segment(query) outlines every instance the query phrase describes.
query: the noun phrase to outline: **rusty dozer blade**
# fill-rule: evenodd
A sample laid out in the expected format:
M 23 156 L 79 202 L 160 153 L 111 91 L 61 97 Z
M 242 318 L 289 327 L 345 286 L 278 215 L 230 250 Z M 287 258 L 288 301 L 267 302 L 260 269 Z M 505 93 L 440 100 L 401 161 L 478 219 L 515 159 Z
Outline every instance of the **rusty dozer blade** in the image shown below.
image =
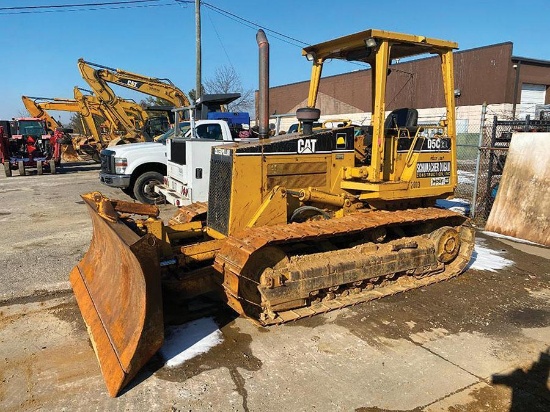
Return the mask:
M 162 345 L 164 336 L 160 268 L 155 237 L 151 235 L 140 237 L 116 218 L 117 215 L 111 202 L 96 192 L 82 196 L 89 210 L 93 225 L 93 234 L 90 246 L 83 258 L 73 269 L 70 274 L 70 280 L 76 299 L 85 322 L 110 396 L 115 397 Z

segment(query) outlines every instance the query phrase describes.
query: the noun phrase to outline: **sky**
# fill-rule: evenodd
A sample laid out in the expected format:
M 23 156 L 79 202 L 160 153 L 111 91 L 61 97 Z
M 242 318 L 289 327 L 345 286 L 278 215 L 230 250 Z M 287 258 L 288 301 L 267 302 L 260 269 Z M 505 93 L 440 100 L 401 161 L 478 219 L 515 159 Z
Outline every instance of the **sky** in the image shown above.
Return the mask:
M 270 86 L 277 86 L 309 79 L 311 65 L 301 54 L 302 47 L 372 28 L 456 41 L 463 50 L 504 42 L 514 42 L 513 55 L 550 61 L 550 48 L 547 43 L 550 0 L 456 0 L 396 0 L 388 1 L 356 0 L 341 1 L 321 0 L 204 0 L 201 8 L 202 32 L 202 80 L 213 79 L 216 70 L 224 66 L 233 67 L 240 77 L 244 89 L 258 89 L 258 48 L 255 38 L 259 26 L 265 29 L 270 45 Z M 84 0 L 0 0 L 0 120 L 28 114 L 21 101 L 21 95 L 45 97 L 72 98 L 74 85 L 90 89 L 77 71 L 77 60 L 81 57 L 88 61 L 152 77 L 167 78 L 186 93 L 195 88 L 195 1 L 169 0 Z M 340 62 L 325 63 L 323 76 L 355 71 L 362 68 L 355 64 Z M 113 85 L 118 96 L 139 101 L 148 96 Z M 78 5 L 85 7 L 12 9 L 33 6 Z M 63 122 L 69 121 L 70 113 L 50 112 Z M 98 3 L 112 3 L 102 7 Z

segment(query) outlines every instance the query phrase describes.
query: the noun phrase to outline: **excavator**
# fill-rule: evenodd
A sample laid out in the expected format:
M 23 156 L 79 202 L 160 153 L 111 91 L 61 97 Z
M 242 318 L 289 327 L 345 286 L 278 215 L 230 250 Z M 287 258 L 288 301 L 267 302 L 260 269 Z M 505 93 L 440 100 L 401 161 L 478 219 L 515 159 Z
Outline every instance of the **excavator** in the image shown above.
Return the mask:
M 61 124 L 55 120 L 55 118 L 48 113 L 48 110 L 78 112 L 79 108 L 76 101 L 71 99 L 22 96 L 23 103 L 31 116 L 43 120 L 46 125 L 47 132 L 52 134 L 58 130 L 69 130 L 63 129 Z M 64 161 L 77 161 L 88 146 L 81 145 L 79 142 L 88 138 L 82 137 L 72 137 L 70 142 L 67 141 L 67 134 L 62 140 L 71 144 L 62 144 L 62 157 Z M 82 126 L 85 126 L 84 121 Z M 83 128 L 86 132 L 86 127 Z
M 141 114 L 144 122 L 139 127 L 131 122 L 128 118 L 123 107 L 119 104 L 121 100 L 109 86 L 109 83 L 127 88 L 168 101 L 175 107 L 189 107 L 190 103 L 186 95 L 169 80 L 149 77 L 119 69 L 112 68 L 87 61 L 81 58 L 77 61 L 79 70 L 84 80 L 89 84 L 93 91 L 108 107 L 112 108 L 113 113 L 125 128 L 128 136 L 134 135 L 145 140 L 151 140 L 153 134 L 148 129 L 156 130 L 160 119 L 165 117 L 150 118 L 144 110 Z M 165 130 L 160 130 L 163 134 L 169 126 L 166 121 Z
M 46 111 L 41 105 L 37 103 L 37 100 L 42 99 L 47 100 L 46 98 L 32 97 L 26 96 L 22 96 L 22 101 L 25 107 L 29 113 L 31 117 L 35 117 L 45 121 L 46 127 L 46 132 L 54 132 L 57 128 L 61 128 L 62 126 L 59 122 Z
M 85 80 L 89 79 L 93 82 L 111 83 L 168 101 L 175 107 L 186 107 L 190 106 L 189 100 L 185 93 L 178 88 L 168 79 L 154 78 L 134 73 L 120 69 L 112 68 L 102 65 L 86 61 L 80 57 L 78 64 L 81 75 Z
M 110 140 L 116 137 L 112 120 L 112 116 L 102 107 L 101 103 L 95 96 L 83 94 L 79 87 L 74 87 L 74 99 L 64 98 L 53 98 L 22 96 L 22 100 L 25 106 L 31 115 L 45 121 L 48 128 L 54 131 L 62 126 L 48 113 L 48 110 L 74 112 L 80 114 L 81 119 L 84 132 L 84 136 L 73 136 L 70 144 L 65 145 L 63 153 L 63 158 L 67 161 L 73 161 L 81 159 L 81 156 L 89 155 L 92 159 L 99 160 L 99 152 L 102 147 L 106 147 Z M 101 118 L 104 122 L 98 127 L 95 120 Z M 111 128 L 110 133 L 104 133 L 99 130 L 107 130 Z
M 303 48 L 302 54 L 313 63 L 307 105 L 295 113 L 302 124 L 301 132 L 269 137 L 269 42 L 261 29 L 256 36 L 259 52 L 258 139 L 211 148 L 209 200 L 182 208 L 167 224 L 160 219 L 158 207 L 110 199 L 98 192 L 82 194 L 93 224 L 93 235 L 88 251 L 70 273 L 71 284 L 98 359 L 109 394 L 115 397 L 162 345 L 165 325 L 172 306 L 180 314 L 193 315 L 190 300 L 199 296 L 215 296 L 239 314 L 262 326 L 289 322 L 451 279 L 466 269 L 474 247 L 475 232 L 467 217 L 452 211 L 435 207 L 436 199 L 452 197 L 457 183 L 457 170 L 453 56 L 458 43 L 421 36 L 371 29 Z M 372 96 L 372 124 L 362 127 L 362 135 L 355 135 L 353 127 L 312 130 L 321 113 L 316 106 L 323 64 L 334 59 L 370 64 L 372 84 L 360 86 Z M 427 86 L 441 89 L 446 108 L 443 120 L 432 125 L 418 125 L 418 112 L 413 108 L 395 109 L 386 116 L 386 92 L 391 61 L 427 54 L 439 56 L 443 86 L 435 79 Z
M 159 116 L 151 117 L 147 111 L 140 105 L 134 101 L 128 99 L 116 98 L 116 108 L 106 104 L 91 91 L 75 87 L 74 90 L 75 99 L 80 103 L 82 112 L 88 112 L 96 107 L 101 111 L 101 115 L 106 121 L 109 131 L 103 135 L 109 146 L 125 143 L 133 143 L 141 141 L 149 141 L 152 137 L 160 135 L 168 129 L 168 120 L 166 116 Z M 117 115 L 118 111 L 123 111 L 126 117 L 127 123 L 120 122 L 119 118 Z M 138 137 L 131 137 L 133 131 L 139 130 Z M 89 93 L 84 95 L 82 91 Z
M 121 136 L 126 133 L 123 126 L 118 122 L 116 117 L 111 108 L 107 106 L 96 96 L 91 91 L 75 86 L 73 91 L 74 97 L 80 108 L 80 113 L 84 119 L 86 126 L 99 144 L 98 149 L 103 148 L 109 145 L 115 145 L 121 141 Z M 119 103 L 121 107 L 134 124 L 138 124 L 143 123 L 143 118 L 147 116 L 142 107 L 134 101 L 128 100 L 120 99 Z M 101 133 L 95 123 L 92 116 L 99 116 L 105 121 L 100 125 Z

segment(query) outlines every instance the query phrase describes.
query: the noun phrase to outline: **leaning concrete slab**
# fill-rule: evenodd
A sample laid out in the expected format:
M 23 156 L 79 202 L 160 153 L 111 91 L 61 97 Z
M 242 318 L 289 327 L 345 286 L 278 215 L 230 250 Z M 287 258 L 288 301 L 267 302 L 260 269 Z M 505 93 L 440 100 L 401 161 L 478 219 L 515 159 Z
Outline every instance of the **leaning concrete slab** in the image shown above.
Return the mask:
M 550 247 L 550 133 L 514 133 L 510 146 L 496 198 L 486 225 L 486 230 L 536 242 Z

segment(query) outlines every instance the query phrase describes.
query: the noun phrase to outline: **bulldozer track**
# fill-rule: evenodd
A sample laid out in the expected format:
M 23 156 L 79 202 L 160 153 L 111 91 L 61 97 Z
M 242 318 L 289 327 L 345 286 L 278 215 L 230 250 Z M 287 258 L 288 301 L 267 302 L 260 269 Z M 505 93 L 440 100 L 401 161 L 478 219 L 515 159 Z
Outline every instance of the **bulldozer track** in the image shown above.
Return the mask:
M 279 324 L 350 306 L 450 279 L 460 274 L 469 262 L 474 243 L 474 231 L 464 216 L 447 210 L 431 208 L 391 211 L 371 211 L 354 213 L 339 219 L 310 221 L 304 223 L 247 229 L 234 236 L 230 236 L 216 257 L 214 265 L 219 272 L 224 274 L 224 286 L 230 305 L 240 313 L 252 318 L 261 325 Z M 264 306 L 257 316 L 246 315 L 243 305 L 251 304 L 241 295 L 242 283 L 248 282 L 257 287 L 262 283 L 259 278 L 253 279 L 246 273 L 245 268 L 255 254 L 267 247 L 294 243 L 321 242 L 325 239 L 375 231 L 382 228 L 410 226 L 429 224 L 437 227 L 449 226 L 458 228 L 462 246 L 452 261 L 444 265 L 440 263 L 437 268 L 433 266 L 413 271 L 409 270 L 405 273 L 391 273 L 374 277 L 374 281 L 364 278 L 362 282 L 355 282 L 336 285 L 323 297 L 307 299 L 307 306 L 278 311 L 268 311 Z M 415 248 L 397 240 L 389 248 L 394 252 L 402 248 Z M 384 255 L 373 254 L 368 258 L 380 265 L 385 264 Z M 350 254 L 351 261 L 355 258 Z

